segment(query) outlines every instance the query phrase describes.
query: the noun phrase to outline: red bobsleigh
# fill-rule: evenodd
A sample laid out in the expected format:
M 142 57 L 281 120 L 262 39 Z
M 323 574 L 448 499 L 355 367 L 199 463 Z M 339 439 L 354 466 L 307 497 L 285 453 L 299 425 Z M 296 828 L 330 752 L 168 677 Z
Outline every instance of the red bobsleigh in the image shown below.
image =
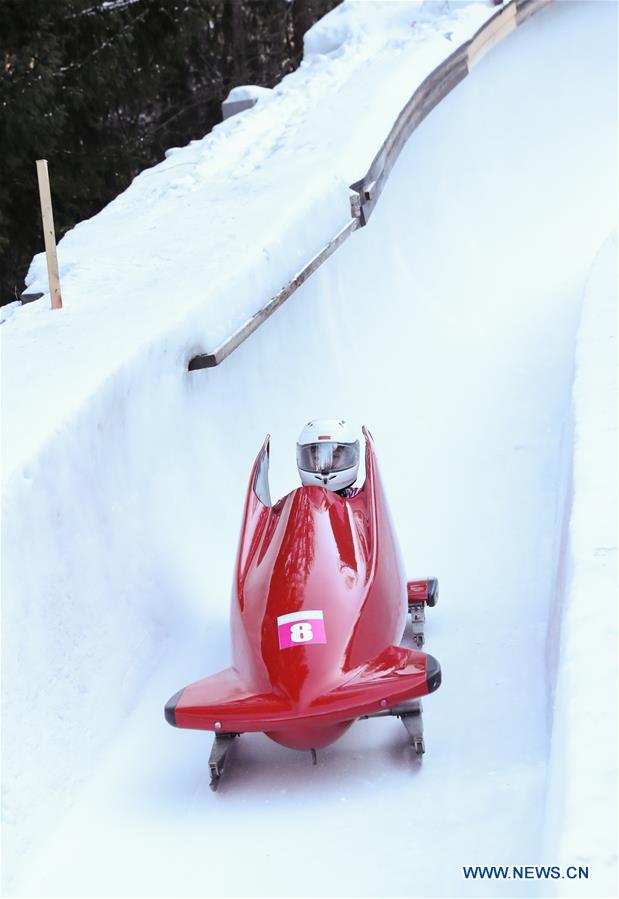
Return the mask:
M 408 611 L 412 616 L 414 642 L 422 646 L 425 607 L 436 603 L 438 586 L 435 578 L 407 582 L 379 476 L 371 436 L 364 427 L 366 446 L 366 479 L 361 489 L 349 499 L 321 487 L 302 486 L 272 505 L 268 485 L 269 440 L 268 436 L 254 464 L 247 495 L 232 595 L 231 622 L 234 666 L 183 688 L 165 706 L 166 721 L 177 727 L 214 731 L 215 740 L 209 761 L 212 787 L 216 789 L 232 739 L 244 732 L 261 732 L 286 747 L 315 751 L 337 740 L 356 719 L 395 714 L 404 722 L 416 753 L 424 753 L 420 697 L 438 689 L 442 672 L 434 656 L 400 645 Z

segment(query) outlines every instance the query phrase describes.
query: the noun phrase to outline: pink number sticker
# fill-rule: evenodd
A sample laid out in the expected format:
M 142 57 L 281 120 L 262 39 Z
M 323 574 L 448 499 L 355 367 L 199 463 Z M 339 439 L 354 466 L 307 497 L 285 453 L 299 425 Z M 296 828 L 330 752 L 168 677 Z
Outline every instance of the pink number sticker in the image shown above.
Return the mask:
M 286 614 L 277 618 L 279 645 L 280 649 L 293 647 L 311 643 L 316 644 L 323 644 L 327 642 L 322 611 L 305 610 L 298 612 Z

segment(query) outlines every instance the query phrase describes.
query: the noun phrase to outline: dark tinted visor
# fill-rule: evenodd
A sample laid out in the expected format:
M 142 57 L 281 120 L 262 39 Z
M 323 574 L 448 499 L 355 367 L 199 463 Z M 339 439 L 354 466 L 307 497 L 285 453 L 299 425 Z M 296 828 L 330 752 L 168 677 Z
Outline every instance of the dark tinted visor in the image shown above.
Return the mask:
M 359 444 L 357 440 L 354 444 L 344 444 L 329 442 L 323 442 L 301 446 L 297 444 L 297 463 L 299 468 L 305 471 L 319 473 L 336 472 L 352 468 L 357 464 L 359 456 Z

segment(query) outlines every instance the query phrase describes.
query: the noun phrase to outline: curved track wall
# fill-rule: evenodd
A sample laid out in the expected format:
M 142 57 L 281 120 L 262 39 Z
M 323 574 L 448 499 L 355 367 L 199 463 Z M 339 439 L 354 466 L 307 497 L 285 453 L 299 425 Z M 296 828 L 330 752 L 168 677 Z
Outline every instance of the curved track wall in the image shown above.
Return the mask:
M 555 881 L 551 895 L 611 895 L 617 891 L 617 808 L 612 799 L 617 791 L 617 391 L 617 238 L 616 231 L 599 249 L 587 279 L 576 345 L 576 364 L 567 434 L 574 448 L 566 457 L 569 479 L 566 492 L 563 540 L 557 584 L 557 600 L 549 622 L 550 674 L 551 742 L 545 834 L 545 855 L 566 867 L 575 863 L 587 865 L 595 872 L 595 886 Z M 581 676 L 595 653 L 595 680 L 601 688 L 593 691 Z M 593 753 L 595 765 L 589 763 Z

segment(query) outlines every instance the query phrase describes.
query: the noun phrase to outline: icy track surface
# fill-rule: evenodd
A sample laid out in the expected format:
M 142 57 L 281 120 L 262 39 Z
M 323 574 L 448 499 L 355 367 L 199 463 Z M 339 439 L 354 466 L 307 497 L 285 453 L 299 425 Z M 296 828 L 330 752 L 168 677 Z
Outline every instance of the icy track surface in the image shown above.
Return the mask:
M 163 325 L 157 341 L 150 341 L 76 415 L 71 407 L 42 452 L 21 466 L 15 453 L 4 513 L 11 524 L 4 537 L 4 763 L 8 772 L 5 860 L 8 895 L 73 896 L 544 896 L 544 882 L 464 881 L 461 865 L 557 863 L 541 855 L 549 737 L 546 640 L 556 584 L 570 447 L 569 415 L 576 329 L 586 280 L 599 248 L 615 226 L 615 4 L 562 2 L 541 12 L 511 35 L 426 119 L 401 156 L 368 227 L 355 234 L 289 302 L 218 369 L 190 375 L 183 371 L 179 324 L 164 332 L 172 312 L 157 305 L 162 259 L 135 258 Z M 163 720 L 163 702 L 181 686 L 229 664 L 228 600 L 246 479 L 265 432 L 272 432 L 272 494 L 278 497 L 295 485 L 294 440 L 305 420 L 320 415 L 339 415 L 370 426 L 410 576 L 438 575 L 441 585 L 440 604 L 428 613 L 427 648 L 443 665 L 444 685 L 424 702 L 427 753 L 421 765 L 411 758 L 403 727 L 394 719 L 359 722 L 312 766 L 309 755 L 289 751 L 256 734 L 241 737 L 217 795 L 207 788 L 210 735 L 173 730 Z M 188 255 L 182 262 L 183 285 L 200 283 L 202 259 Z M 148 305 L 143 296 L 126 298 L 128 328 L 134 328 L 135 299 L 143 316 Z M 103 358 L 113 337 L 104 330 L 90 337 Z M 607 895 L 593 872 L 579 895 Z M 350 100 L 362 106 L 365 87 L 361 65 L 357 93 L 347 81 Z M 190 189 L 182 201 L 189 217 L 198 220 Z M 28 337 L 40 348 L 39 324 Z M 306 250 L 323 235 L 308 232 Z M 270 287 L 257 273 L 256 291 Z M 230 210 L 240 200 L 231 187 Z

